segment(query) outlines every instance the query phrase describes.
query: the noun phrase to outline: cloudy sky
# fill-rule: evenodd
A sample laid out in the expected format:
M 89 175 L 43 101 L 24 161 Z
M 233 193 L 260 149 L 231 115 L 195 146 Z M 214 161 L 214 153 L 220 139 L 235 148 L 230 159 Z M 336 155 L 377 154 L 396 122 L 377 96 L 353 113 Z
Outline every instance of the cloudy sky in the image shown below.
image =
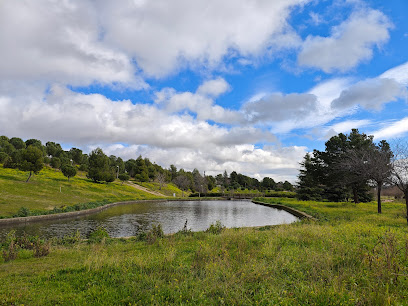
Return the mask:
M 408 0 L 195 0 L 0 0 L 0 135 L 33 138 L 61 143 L 65 148 L 78 147 L 87 152 L 99 146 L 107 153 L 127 159 L 142 155 L 167 168 L 171 164 L 190 170 L 196 168 L 209 174 L 235 171 L 258 178 L 269 176 L 277 180 L 295 181 L 300 162 L 307 151 L 324 148 L 324 143 L 328 138 L 341 132 L 348 133 L 352 127 L 375 136 L 376 140 L 408 137 L 408 18 Z

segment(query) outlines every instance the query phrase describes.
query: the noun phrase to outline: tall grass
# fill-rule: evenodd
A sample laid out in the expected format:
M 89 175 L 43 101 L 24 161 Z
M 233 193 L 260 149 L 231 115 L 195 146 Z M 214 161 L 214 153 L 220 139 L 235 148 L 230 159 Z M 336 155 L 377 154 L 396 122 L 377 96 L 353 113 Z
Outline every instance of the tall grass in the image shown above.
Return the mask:
M 201 305 L 228 304 L 341 305 L 365 305 L 406 304 L 408 293 L 408 235 L 401 204 L 386 203 L 382 215 L 375 214 L 375 203 L 352 205 L 347 203 L 299 202 L 289 199 L 263 199 L 292 206 L 320 218 L 318 222 L 304 221 L 290 225 L 272 226 L 255 229 L 224 229 L 216 235 L 210 231 L 185 234 L 181 233 L 146 242 L 136 239 L 112 239 L 109 244 L 98 243 L 92 244 L 82 243 L 54 245 L 48 257 L 36 258 L 20 253 L 14 261 L 0 263 L 0 284 L 0 304 L 141 304 L 182 304 Z

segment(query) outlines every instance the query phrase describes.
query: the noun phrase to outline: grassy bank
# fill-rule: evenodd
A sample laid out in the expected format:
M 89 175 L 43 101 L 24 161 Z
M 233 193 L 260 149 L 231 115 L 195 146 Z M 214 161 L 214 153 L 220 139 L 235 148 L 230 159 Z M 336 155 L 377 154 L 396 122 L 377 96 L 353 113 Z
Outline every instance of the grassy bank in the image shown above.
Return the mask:
M 72 206 L 91 202 L 101 204 L 111 202 L 131 200 L 153 199 L 158 197 L 128 186 L 123 185 L 119 182 L 114 182 L 107 184 L 100 184 L 94 183 L 85 177 L 85 173 L 81 172 L 75 177 L 68 180 L 60 171 L 49 168 L 45 168 L 37 175 L 33 176 L 29 182 L 25 183 L 27 176 L 27 172 L 23 172 L 15 169 L 5 169 L 0 164 L 0 217 L 12 217 L 23 207 L 34 213 L 44 211 L 49 211 L 55 208 L 62 209 L 67 206 Z
M 228 229 L 218 235 L 203 232 L 168 236 L 151 243 L 134 239 L 109 239 L 101 243 L 89 244 L 82 242 L 71 245 L 53 245 L 49 256 L 34 259 L 30 250 L 22 250 L 15 261 L 5 262 L 0 258 L 0 304 L 54 304 L 58 303 L 75 304 L 154 304 L 159 305 L 167 303 L 184 304 L 274 304 L 361 305 L 406 304 L 408 293 L 408 229 L 403 214 L 403 204 L 384 203 L 383 215 L 377 215 L 375 203 L 362 204 L 305 202 L 299 203 L 293 199 L 270 199 L 263 200 L 288 205 L 321 219 L 317 222 L 306 221 L 294 224 L 254 229 Z

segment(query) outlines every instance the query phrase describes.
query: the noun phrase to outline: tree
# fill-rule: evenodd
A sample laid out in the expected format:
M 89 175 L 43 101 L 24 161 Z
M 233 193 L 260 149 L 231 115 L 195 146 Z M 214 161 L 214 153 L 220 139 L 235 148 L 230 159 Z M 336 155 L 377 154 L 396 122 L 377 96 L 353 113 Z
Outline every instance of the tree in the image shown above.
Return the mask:
M 77 171 L 76 167 L 71 165 L 66 164 L 61 167 L 61 170 L 64 176 L 68 178 L 68 182 L 70 179 L 70 177 L 74 177 L 77 173 Z
M 396 141 L 393 145 L 393 153 L 392 161 L 391 166 L 392 164 L 391 174 L 389 180 L 389 182 L 401 190 L 404 194 L 406 206 L 406 218 L 408 223 L 408 142 Z
M 111 170 L 109 164 L 109 158 L 103 153 L 102 149 L 98 148 L 93 150 L 90 155 L 88 161 L 89 161 L 88 172 L 87 177 L 91 179 L 95 182 L 101 181 L 112 182 L 115 178 L 114 174 Z
M 54 142 L 47 142 L 46 145 L 46 152 L 48 156 L 57 157 L 62 150 L 63 152 L 61 145 Z
M 376 183 L 377 191 L 377 199 L 378 213 L 382 213 L 381 202 L 381 194 L 382 186 L 391 174 L 391 159 L 393 154 L 388 143 L 384 139 L 377 145 L 372 143 L 370 146 L 362 148 L 353 148 L 348 150 L 347 153 L 340 164 L 343 170 L 352 174 L 352 176 L 361 180 L 370 180 Z
M 187 176 L 185 175 L 178 175 L 174 180 L 173 182 L 177 185 L 176 186 L 182 190 L 182 195 L 184 198 L 184 191 L 187 191 L 189 186 L 191 182 Z
M 139 156 L 136 160 L 135 179 L 141 182 L 147 182 L 149 181 L 148 170 L 147 165 L 146 167 L 145 160 L 141 157 L 143 156 Z
M 120 179 L 122 183 L 121 184 L 122 186 L 124 182 L 129 180 L 130 176 L 126 173 L 121 173 L 120 175 L 119 173 L 118 179 L 119 177 L 119 181 Z
M 57 157 L 52 157 L 50 163 L 51 167 L 55 169 L 59 169 L 61 166 L 61 160 Z
M 16 150 L 24 149 L 26 148 L 26 144 L 25 143 L 21 138 L 20 138 L 15 137 L 11 138 L 9 142 L 13 145 Z
M 164 172 L 157 172 L 155 178 L 157 182 L 159 182 L 160 185 L 159 190 L 163 189 L 162 188 L 162 187 L 166 181 L 166 176 Z
M 18 166 L 19 169 L 23 171 L 29 171 L 29 175 L 26 181 L 26 183 L 31 179 L 32 173 L 37 174 L 42 169 L 44 165 L 43 160 L 43 152 L 38 147 L 34 146 L 28 146 L 27 149 L 23 150 L 22 153 L 22 160 L 20 164 Z
M 81 150 L 77 148 L 71 148 L 69 152 L 69 154 L 74 163 L 78 165 L 82 164 L 83 160 L 83 154 L 82 150 Z
M 320 173 L 319 175 L 320 170 L 313 156 L 309 153 L 307 153 L 304 158 L 303 162 L 299 165 L 301 165 L 300 173 L 298 177 L 298 182 L 297 197 L 301 200 L 321 200 L 322 196 L 323 189 L 320 182 Z

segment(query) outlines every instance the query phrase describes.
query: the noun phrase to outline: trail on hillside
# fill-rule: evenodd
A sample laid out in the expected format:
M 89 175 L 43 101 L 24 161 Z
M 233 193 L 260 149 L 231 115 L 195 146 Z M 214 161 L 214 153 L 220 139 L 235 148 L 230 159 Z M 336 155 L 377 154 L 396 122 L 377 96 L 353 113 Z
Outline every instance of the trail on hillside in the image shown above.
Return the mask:
M 127 182 L 124 184 L 133 187 L 137 189 L 151 194 L 154 195 L 162 197 L 166 197 L 166 195 L 164 195 L 156 191 L 153 191 L 146 188 L 135 183 Z

